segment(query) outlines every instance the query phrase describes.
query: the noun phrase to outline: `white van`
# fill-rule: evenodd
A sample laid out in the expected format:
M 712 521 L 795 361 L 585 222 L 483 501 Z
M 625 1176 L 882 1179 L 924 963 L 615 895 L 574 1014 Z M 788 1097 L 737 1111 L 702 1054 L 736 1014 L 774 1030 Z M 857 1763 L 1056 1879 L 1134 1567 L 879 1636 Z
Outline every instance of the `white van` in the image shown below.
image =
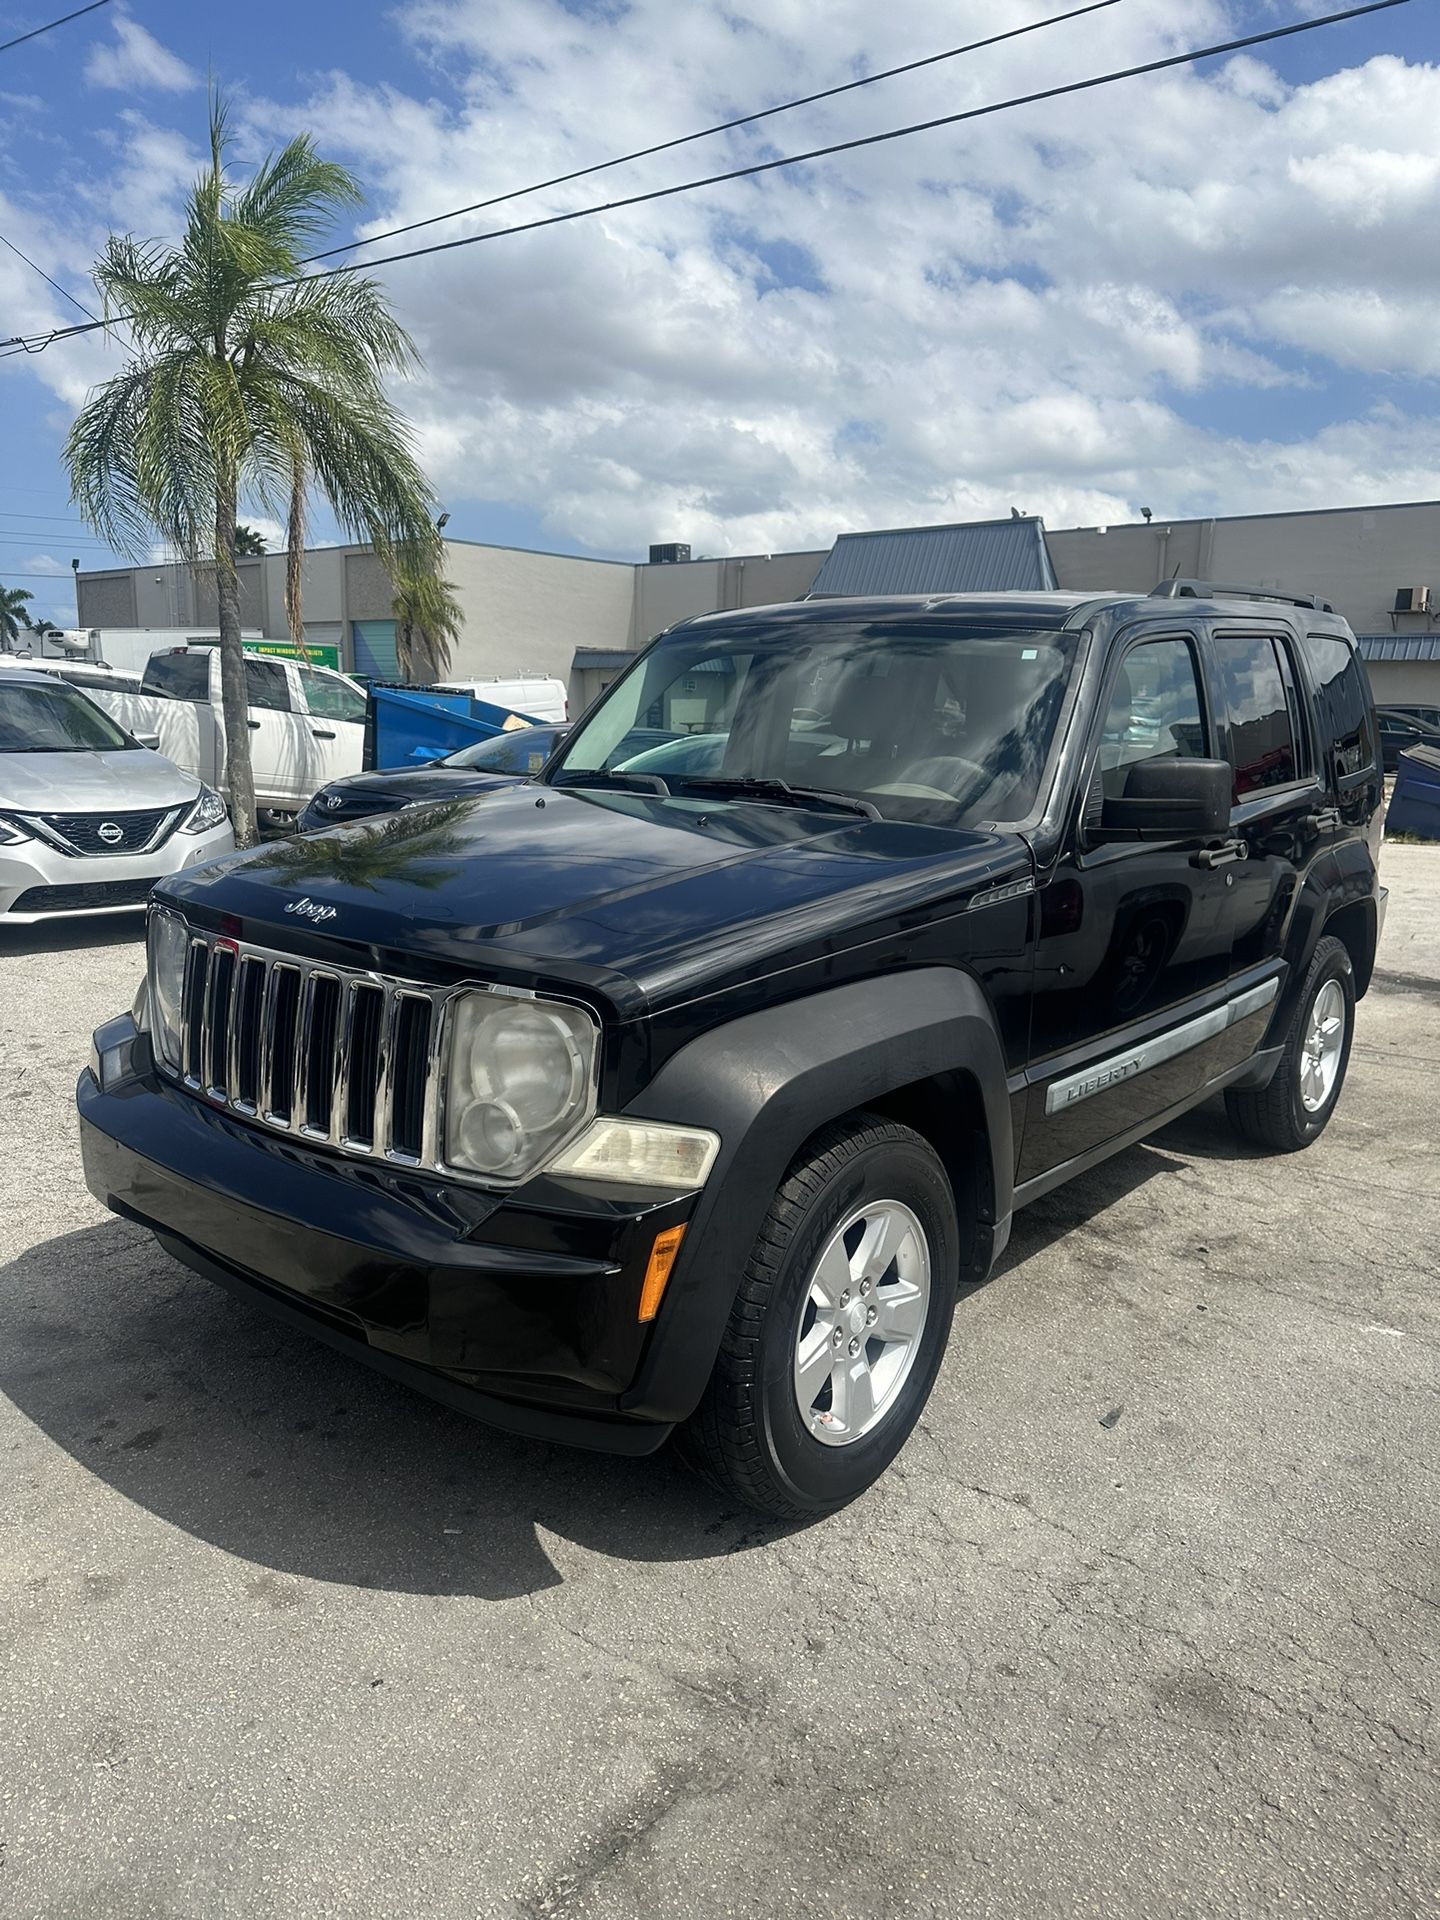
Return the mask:
M 453 680 L 435 684 L 433 690 L 439 692 L 462 693 L 496 706 L 508 708 L 529 719 L 563 724 L 569 720 L 568 692 L 564 681 L 552 676 L 520 676 Z
M 323 784 L 362 770 L 366 695 L 354 681 L 337 671 L 249 653 L 245 659 L 252 766 L 257 807 L 268 813 L 295 814 Z M 220 647 L 201 643 L 165 649 L 150 656 L 137 693 L 87 685 L 84 691 L 133 734 L 158 738 L 161 753 L 204 781 L 226 792 Z

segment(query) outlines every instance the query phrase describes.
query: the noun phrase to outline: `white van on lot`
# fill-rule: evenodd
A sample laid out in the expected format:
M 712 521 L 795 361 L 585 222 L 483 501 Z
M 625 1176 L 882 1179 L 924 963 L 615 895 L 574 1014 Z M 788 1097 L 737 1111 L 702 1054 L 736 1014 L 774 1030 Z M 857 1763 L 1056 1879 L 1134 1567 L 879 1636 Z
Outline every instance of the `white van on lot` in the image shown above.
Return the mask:
M 53 675 L 8 669 L 0 674 L 0 924 L 29 923 L 54 917 L 131 909 L 143 904 L 154 881 L 234 849 L 234 838 L 221 795 L 129 735 L 86 694 Z
M 362 769 L 366 698 L 358 684 L 338 671 L 248 653 L 245 660 L 252 765 L 257 806 L 268 813 L 295 814 L 320 786 Z M 218 645 L 192 644 L 159 651 L 149 658 L 137 693 L 99 688 L 86 690 L 133 734 L 158 737 L 161 752 L 199 778 L 226 791 L 220 652 Z
M 555 676 L 526 676 L 447 680 L 435 685 L 434 692 L 466 693 L 479 701 L 510 709 L 530 720 L 562 724 L 569 721 L 568 693 L 565 683 Z

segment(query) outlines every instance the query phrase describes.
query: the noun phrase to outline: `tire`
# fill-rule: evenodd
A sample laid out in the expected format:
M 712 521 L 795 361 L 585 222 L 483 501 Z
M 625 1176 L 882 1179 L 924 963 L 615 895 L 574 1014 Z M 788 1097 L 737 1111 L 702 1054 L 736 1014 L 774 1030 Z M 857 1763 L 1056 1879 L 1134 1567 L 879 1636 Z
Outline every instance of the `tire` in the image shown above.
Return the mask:
M 683 1456 L 724 1494 L 776 1519 L 803 1520 L 834 1512 L 868 1489 L 898 1454 L 929 1398 L 945 1350 L 957 1294 L 959 1233 L 951 1184 L 937 1156 L 920 1134 L 878 1116 L 860 1113 L 822 1129 L 793 1162 L 769 1210 L 744 1273 L 710 1381 L 698 1409 L 679 1436 Z
M 1231 1121 L 1246 1138 L 1273 1151 L 1290 1152 L 1309 1146 L 1322 1133 L 1333 1112 L 1345 1079 L 1353 1034 L 1355 1002 L 1353 970 L 1347 949 L 1340 940 L 1328 935 L 1319 941 L 1285 1037 L 1281 1059 L 1269 1084 L 1260 1090 L 1227 1090 L 1224 1101 Z M 1315 1041 L 1317 1010 L 1326 1024 L 1337 1017 L 1344 1023 L 1335 1047 L 1317 1069 Z

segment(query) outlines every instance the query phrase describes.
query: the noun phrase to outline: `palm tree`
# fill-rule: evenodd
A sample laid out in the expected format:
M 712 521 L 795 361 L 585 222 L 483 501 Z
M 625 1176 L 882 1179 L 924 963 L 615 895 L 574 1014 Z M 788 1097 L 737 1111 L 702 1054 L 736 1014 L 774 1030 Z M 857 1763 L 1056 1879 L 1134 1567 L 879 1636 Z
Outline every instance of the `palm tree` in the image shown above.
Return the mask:
M 411 685 L 428 685 L 442 676 L 449 663 L 452 646 L 464 623 L 464 615 L 455 595 L 454 583 L 443 580 L 433 566 L 416 571 L 397 566 L 391 575 L 394 589 L 391 612 L 396 622 L 397 660 L 404 678 Z
M 246 524 L 240 523 L 236 526 L 235 549 L 238 556 L 251 557 L 262 555 L 267 552 L 267 544 L 263 534 Z
M 117 550 L 139 557 L 157 530 L 191 561 L 213 557 L 216 577 L 227 766 L 237 838 L 245 846 L 257 839 L 236 570 L 238 503 L 245 496 L 261 511 L 287 511 L 294 549 L 312 487 L 352 538 L 370 541 L 386 568 L 420 576 L 438 570 L 443 546 L 431 520 L 434 499 L 415 458 L 410 430 L 386 395 L 383 380 L 417 365 L 415 350 L 377 283 L 357 273 L 297 278 L 301 260 L 362 197 L 351 173 L 319 158 L 308 136 L 297 136 L 238 186 L 228 176 L 226 110 L 217 95 L 210 109 L 210 163 L 189 194 L 185 235 L 174 247 L 112 234 L 92 274 L 108 316 L 124 314 L 134 344 L 131 364 L 90 395 L 70 431 L 65 451 L 74 499 L 91 526 Z M 301 634 L 298 551 L 292 551 L 286 599 L 292 633 Z
M 28 628 L 30 623 L 26 607 L 34 598 L 33 594 L 24 589 L 7 589 L 0 585 L 0 636 L 7 651 L 12 650 L 23 628 Z

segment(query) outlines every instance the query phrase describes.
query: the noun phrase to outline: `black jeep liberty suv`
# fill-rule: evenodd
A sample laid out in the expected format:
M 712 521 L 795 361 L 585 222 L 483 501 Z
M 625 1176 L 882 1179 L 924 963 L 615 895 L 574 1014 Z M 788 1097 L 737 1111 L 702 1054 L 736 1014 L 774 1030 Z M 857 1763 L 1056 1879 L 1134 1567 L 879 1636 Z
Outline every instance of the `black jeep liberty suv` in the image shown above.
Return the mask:
M 773 1515 L 810 1517 L 846 1503 L 880 1475 L 916 1423 L 941 1365 L 960 1283 L 983 1280 L 1006 1245 L 1014 1210 L 1222 1090 L 1231 1119 L 1252 1140 L 1285 1152 L 1314 1142 L 1337 1103 L 1384 913 L 1377 873 L 1382 785 L 1371 696 L 1348 626 L 1323 603 L 1176 581 L 1150 595 L 1021 594 L 812 602 L 707 616 L 673 627 L 636 658 L 532 782 L 255 849 L 162 882 L 150 907 L 148 979 L 133 1013 L 102 1026 L 77 1090 L 89 1187 L 188 1266 L 441 1399 L 515 1432 L 641 1455 L 678 1429 L 689 1456 L 733 1496 Z

